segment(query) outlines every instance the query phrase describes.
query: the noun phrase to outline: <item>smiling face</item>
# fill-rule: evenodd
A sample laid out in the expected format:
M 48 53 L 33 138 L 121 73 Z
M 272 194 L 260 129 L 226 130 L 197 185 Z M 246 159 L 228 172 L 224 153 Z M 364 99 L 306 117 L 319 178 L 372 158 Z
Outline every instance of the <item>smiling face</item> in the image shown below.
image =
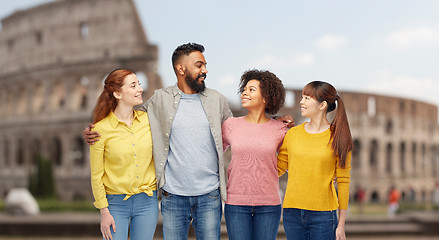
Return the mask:
M 125 77 L 123 85 L 118 92 L 114 92 L 114 96 L 118 99 L 118 104 L 123 104 L 125 105 L 134 107 L 136 105 L 142 104 L 143 102 L 142 96 L 143 90 L 135 74 L 130 74 Z
M 196 92 L 202 92 L 205 88 L 205 84 L 204 80 L 206 79 L 207 75 L 206 61 L 203 54 L 198 51 L 194 51 L 187 56 L 183 57 L 183 60 L 182 64 L 184 67 L 185 76 L 185 80 L 187 84 L 190 88 Z
M 324 110 L 324 104 L 319 102 L 314 98 L 310 96 L 306 95 L 302 95 L 302 98 L 300 102 L 301 108 L 301 115 L 305 117 L 312 118 L 315 116 L 316 116 Z
M 261 109 L 259 108 L 265 109 L 265 100 L 262 95 L 259 81 L 254 79 L 249 81 L 248 81 L 241 94 L 241 99 L 242 107 L 243 107 L 249 110 L 252 109 Z

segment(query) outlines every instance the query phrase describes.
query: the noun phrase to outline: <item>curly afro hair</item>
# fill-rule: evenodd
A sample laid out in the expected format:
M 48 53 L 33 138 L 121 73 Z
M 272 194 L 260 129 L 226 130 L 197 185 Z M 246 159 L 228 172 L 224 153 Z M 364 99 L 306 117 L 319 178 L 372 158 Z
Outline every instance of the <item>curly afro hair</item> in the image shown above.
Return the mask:
M 242 94 L 247 83 L 251 80 L 258 80 L 260 84 L 261 92 L 262 97 L 266 100 L 266 104 L 265 112 L 269 114 L 276 114 L 280 108 L 284 106 L 285 100 L 285 89 L 283 85 L 281 80 L 273 73 L 267 70 L 263 71 L 261 70 L 253 69 L 251 70 L 246 70 L 241 77 L 239 88 L 239 93 Z

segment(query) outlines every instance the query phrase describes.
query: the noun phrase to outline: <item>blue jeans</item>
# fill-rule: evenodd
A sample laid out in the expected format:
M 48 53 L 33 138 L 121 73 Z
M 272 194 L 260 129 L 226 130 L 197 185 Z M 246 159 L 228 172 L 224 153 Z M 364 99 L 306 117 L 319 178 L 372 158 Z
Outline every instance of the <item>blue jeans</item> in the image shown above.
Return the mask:
M 161 211 L 163 218 L 163 236 L 165 240 L 176 240 L 187 239 L 189 228 L 191 221 L 194 228 L 197 240 L 209 239 L 220 240 L 221 229 L 222 205 L 219 188 L 209 193 L 198 196 L 183 196 L 171 194 L 164 191 L 162 192 Z
M 290 240 L 335 240 L 335 231 L 337 227 L 338 223 L 337 217 L 336 210 L 330 211 L 316 211 L 306 210 L 291 208 L 283 208 L 283 223 L 287 239 Z
M 251 206 L 233 205 L 225 204 L 225 217 L 228 235 L 230 240 L 275 240 L 277 235 L 281 213 L 281 205 L 267 206 Z
M 107 195 L 107 199 L 109 204 L 109 210 L 114 219 L 116 227 L 116 231 L 115 233 L 111 227 L 111 233 L 114 240 L 124 240 L 128 239 L 128 227 L 130 230 L 130 240 L 153 239 L 157 223 L 158 215 L 158 207 L 157 192 L 154 190 L 154 195 L 149 197 L 146 193 L 141 193 L 133 195 L 128 199 L 124 201 L 126 194 Z

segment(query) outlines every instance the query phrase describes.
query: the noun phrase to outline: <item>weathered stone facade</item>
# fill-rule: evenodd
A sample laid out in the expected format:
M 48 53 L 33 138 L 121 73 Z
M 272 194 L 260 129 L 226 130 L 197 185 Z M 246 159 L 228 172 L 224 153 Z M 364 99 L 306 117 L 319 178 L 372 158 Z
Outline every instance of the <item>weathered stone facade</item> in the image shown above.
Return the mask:
M 146 37 L 132 0 L 62 0 L 42 5 L 26 10 L 16 12 L 2 20 L 2 29 L 0 33 L 0 107 L 0 197 L 5 195 L 8 190 L 14 187 L 27 187 L 29 173 L 35 165 L 35 157 L 38 153 L 51 160 L 54 165 L 54 174 L 58 195 L 62 199 L 68 200 L 76 198 L 91 198 L 90 175 L 88 159 L 88 148 L 81 138 L 83 128 L 91 121 L 91 114 L 97 99 L 103 87 L 103 80 L 110 71 L 117 68 L 130 68 L 147 79 L 147 88 L 144 93 L 144 100 L 150 97 L 154 90 L 162 87 L 161 79 L 157 73 L 157 63 L 158 51 L 157 46 L 150 44 Z
M 90 185 L 89 156 L 88 146 L 82 140 L 82 130 L 91 120 L 91 114 L 106 74 L 117 68 L 130 68 L 146 76 L 147 84 L 144 99 L 152 95 L 153 90 L 163 87 L 157 72 L 157 47 L 148 42 L 138 17 L 132 0 L 61 0 L 18 12 L 2 20 L 2 29 L 0 33 L 0 109 L 0 197 L 4 196 L 11 188 L 27 186 L 29 173 L 35 166 L 36 155 L 41 154 L 53 162 L 58 197 L 65 200 L 80 198 L 93 199 Z M 439 181 L 439 134 L 437 106 L 409 99 L 342 91 L 341 96 L 345 101 L 354 142 L 351 196 L 357 184 L 367 189 L 367 201 L 384 202 L 391 184 L 404 192 L 405 199 L 411 199 L 410 187 L 413 191 L 414 202 L 430 201 L 435 181 Z M 279 114 L 292 114 L 297 125 L 305 121 L 300 115 L 300 90 L 288 89 L 287 104 Z M 235 115 L 243 114 L 241 107 L 234 110 Z M 281 181 L 285 186 L 285 177 Z

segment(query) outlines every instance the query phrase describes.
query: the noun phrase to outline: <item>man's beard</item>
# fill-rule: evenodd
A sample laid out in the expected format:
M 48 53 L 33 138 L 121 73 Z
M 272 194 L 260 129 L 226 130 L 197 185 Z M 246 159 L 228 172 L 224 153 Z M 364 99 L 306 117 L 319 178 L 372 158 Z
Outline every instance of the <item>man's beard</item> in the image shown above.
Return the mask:
M 205 85 L 204 80 L 200 83 L 198 83 L 199 79 L 202 77 L 204 77 L 205 80 L 207 76 L 205 73 L 199 75 L 194 79 L 191 77 L 189 73 L 186 73 L 186 75 L 185 80 L 189 87 L 197 93 L 202 92 L 205 90 Z

